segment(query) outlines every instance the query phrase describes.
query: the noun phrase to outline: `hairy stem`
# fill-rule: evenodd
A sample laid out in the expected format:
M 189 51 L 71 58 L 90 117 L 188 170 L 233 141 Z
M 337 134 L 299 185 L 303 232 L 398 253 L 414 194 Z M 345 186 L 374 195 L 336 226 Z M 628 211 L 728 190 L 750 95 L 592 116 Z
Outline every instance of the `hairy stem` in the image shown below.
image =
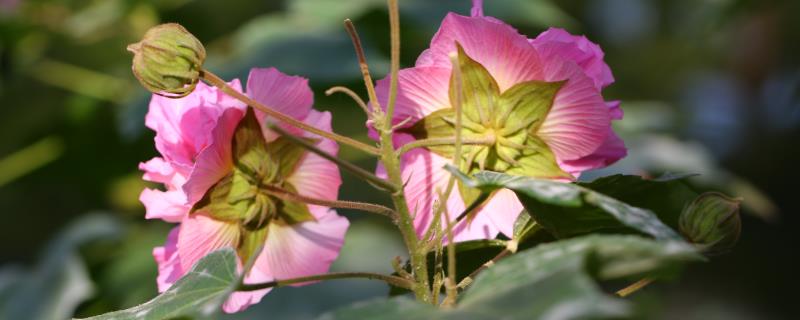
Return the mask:
M 226 94 L 246 104 L 263 112 L 269 116 L 295 127 L 324 137 L 352 147 L 373 155 L 378 155 L 379 151 L 378 148 L 371 146 L 353 139 L 320 129 L 293 118 L 287 115 L 268 107 L 240 92 L 228 86 L 226 82 L 214 74 L 204 68 L 201 72 L 201 77 L 207 82 L 223 91 Z
M 351 173 L 356 176 L 365 180 L 381 189 L 391 192 L 398 191 L 399 187 L 351 163 L 334 156 L 318 148 L 314 145 L 287 132 L 278 126 L 272 125 L 270 129 L 279 134 L 291 142 L 296 144 L 336 164 L 342 169 Z
M 306 282 L 341 279 L 359 278 L 377 280 L 383 281 L 389 284 L 403 288 L 409 288 L 412 286 L 412 282 L 404 278 L 388 275 L 364 272 L 340 272 L 338 273 L 331 273 L 307 276 L 282 280 L 277 280 L 268 282 L 252 284 L 240 284 L 236 291 L 253 291 L 276 287 L 279 287 Z
M 352 201 L 334 200 L 328 200 L 309 197 L 298 194 L 290 191 L 275 187 L 267 186 L 263 186 L 261 189 L 265 192 L 276 197 L 287 200 L 300 202 L 309 204 L 325 206 L 334 208 L 353 209 L 382 215 L 391 218 L 395 218 L 394 210 L 377 204 L 365 203 Z
M 351 20 L 347 19 L 345 21 L 345 27 L 352 40 L 355 49 L 363 79 L 366 87 L 373 111 L 376 113 L 380 112 L 380 107 L 373 82 L 370 73 L 369 69 L 360 39 L 356 30 Z

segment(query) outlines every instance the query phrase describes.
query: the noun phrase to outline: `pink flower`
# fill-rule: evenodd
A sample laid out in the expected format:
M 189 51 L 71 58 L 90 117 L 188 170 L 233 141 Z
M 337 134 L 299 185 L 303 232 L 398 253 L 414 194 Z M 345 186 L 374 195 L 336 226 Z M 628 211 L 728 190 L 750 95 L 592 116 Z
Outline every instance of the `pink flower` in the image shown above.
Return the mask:
M 464 114 L 465 128 L 461 137 L 489 141 L 465 146 L 462 170 L 473 171 L 483 169 L 550 179 L 573 180 L 584 171 L 608 166 L 626 155 L 626 147 L 611 128 L 611 121 L 623 117 L 617 101 L 605 103 L 601 94 L 602 89 L 614 81 L 610 70 L 603 60 L 602 50 L 584 37 L 573 36 L 561 29 L 550 29 L 534 39 L 529 39 L 498 19 L 483 16 L 482 1 L 473 1 L 472 17 L 449 13 L 428 48 L 421 54 L 414 67 L 400 70 L 397 100 L 393 123 L 402 125 L 395 135 L 396 147 L 425 137 L 447 138 L 453 136 L 451 92 L 452 63 L 449 56 L 457 53 L 464 77 Z M 449 176 L 442 166 L 453 162 L 452 148 L 440 147 L 415 148 L 401 157 L 401 168 L 409 207 L 414 215 L 417 232 L 421 235 L 430 226 L 438 189 L 444 192 Z M 471 218 L 455 227 L 455 241 L 496 237 L 500 231 L 509 238 L 512 234 L 514 221 L 524 207 L 510 190 L 502 190 L 495 193 Z M 456 187 L 447 201 L 447 209 L 454 220 L 475 197 L 469 191 Z M 385 108 L 388 99 L 389 78 L 377 82 L 378 99 Z M 377 173 L 384 173 L 380 166 Z
M 187 272 L 200 258 L 217 249 L 228 247 L 238 250 L 240 267 L 262 243 L 264 248 L 255 259 L 255 265 L 245 277 L 245 282 L 254 283 L 304 276 L 326 272 L 339 253 L 349 222 L 329 208 L 295 202 L 278 197 L 271 190 L 295 192 L 304 196 L 329 200 L 337 199 L 341 179 L 336 165 L 289 143 L 263 126 L 272 120 L 213 88 L 200 83 L 193 93 L 181 99 L 170 99 L 153 95 L 145 125 L 156 131 L 156 147 L 162 155 L 140 165 L 146 180 L 162 183 L 166 191 L 145 189 L 140 198 L 147 210 L 146 217 L 179 223 L 170 233 L 164 246 L 152 250 L 160 272 L 156 281 L 162 293 Z M 313 96 L 305 78 L 284 75 L 275 69 L 252 69 L 248 79 L 247 94 L 260 102 L 306 123 L 330 131 L 331 113 L 312 110 Z M 270 289 L 250 292 L 234 292 L 223 307 L 226 312 L 238 312 L 259 301 Z M 332 154 L 339 152 L 335 142 L 286 126 L 288 131 L 316 142 L 317 147 Z M 237 80 L 229 84 L 237 90 L 242 90 Z

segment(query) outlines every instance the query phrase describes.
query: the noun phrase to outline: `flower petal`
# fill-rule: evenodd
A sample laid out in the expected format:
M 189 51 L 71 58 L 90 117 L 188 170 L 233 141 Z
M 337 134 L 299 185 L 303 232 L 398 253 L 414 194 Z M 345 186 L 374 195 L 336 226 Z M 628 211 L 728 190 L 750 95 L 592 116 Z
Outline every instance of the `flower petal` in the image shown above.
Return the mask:
M 572 160 L 589 155 L 597 149 L 604 141 L 611 129 L 609 111 L 600 93 L 593 83 L 574 62 L 552 59 L 545 67 L 545 81 L 556 81 L 569 80 L 557 93 L 550 111 L 536 134 L 543 139 L 553 151 L 558 160 Z
M 310 221 L 292 225 L 279 224 L 274 222 L 270 224 L 267 239 L 264 249 L 257 259 L 254 267 L 264 274 L 276 279 L 286 279 L 323 273 L 328 271 L 331 264 L 336 259 L 343 244 L 345 233 L 349 225 L 347 219 L 338 215 L 334 211 L 330 211 L 315 221 Z
M 614 78 L 609 67 L 603 60 L 604 53 L 598 45 L 590 41 L 584 36 L 575 36 L 562 29 L 556 28 L 551 28 L 529 41 L 539 52 L 543 60 L 547 60 L 552 57 L 557 57 L 564 60 L 572 61 L 582 68 L 585 74 L 592 79 L 597 89 L 601 89 L 609 85 L 614 82 Z
M 496 19 L 491 19 L 487 17 L 465 17 L 450 12 L 445 18 L 440 28 L 431 43 L 430 49 L 424 51 L 417 61 L 417 67 L 432 65 L 451 68 L 450 53 L 456 52 L 455 42 L 459 42 L 470 57 L 484 66 L 498 83 L 501 92 L 520 82 L 542 78 L 542 64 L 535 48 L 529 44 L 527 37 L 520 34 L 512 27 Z
M 513 230 L 514 224 L 521 211 L 524 209 L 517 197 L 511 190 L 505 189 L 501 189 L 493 195 L 483 207 L 478 214 L 487 216 L 494 226 L 502 233 L 509 238 L 513 238 Z
M 233 292 L 228 298 L 223 305 L 223 311 L 227 313 L 236 313 L 244 310 L 250 305 L 259 303 L 263 297 L 273 289 L 271 288 L 254 291 L 241 291 Z M 256 268 L 254 268 L 245 276 L 244 283 L 249 284 L 261 283 L 275 280 L 274 278 L 266 275 Z
M 188 272 L 195 263 L 210 252 L 226 247 L 235 248 L 238 243 L 240 234 L 238 225 L 216 220 L 202 214 L 192 214 L 184 219 L 181 223 L 177 241 L 177 247 L 180 264 L 183 268 L 183 273 Z
M 189 211 L 190 206 L 185 205 L 186 201 L 185 195 L 179 190 L 163 191 L 146 188 L 141 193 L 139 199 L 144 205 L 146 210 L 145 219 L 161 219 L 165 221 L 175 223 L 180 222 Z
M 232 166 L 232 143 L 233 135 L 238 124 L 244 116 L 244 112 L 237 109 L 230 109 L 225 111 L 219 119 L 218 124 L 213 130 L 214 142 L 200 152 L 196 159 L 194 166 L 186 182 L 181 188 L 186 195 L 186 205 L 191 206 L 201 199 L 208 190 L 212 186 L 229 173 Z
M 449 94 L 449 85 L 451 70 L 448 64 L 448 68 L 435 66 L 409 68 L 400 70 L 398 76 L 398 83 L 397 96 L 393 121 L 393 125 L 406 121 L 406 127 L 410 126 L 434 111 L 450 107 Z M 390 84 L 390 77 L 377 81 L 376 94 L 381 105 L 385 109 L 388 103 Z
M 307 152 L 297 166 L 293 174 L 287 178 L 287 182 L 291 183 L 295 188 L 298 194 L 319 199 L 332 200 L 337 200 L 339 188 L 342 182 L 340 173 L 336 164 L 313 153 Z M 331 131 L 331 114 L 328 112 L 320 112 L 312 109 L 308 116 L 304 122 L 326 131 Z M 322 139 L 318 136 L 308 133 L 305 135 L 319 140 L 316 145 L 320 149 L 335 156 L 338 151 L 338 145 L 334 142 L 328 139 Z M 315 205 L 308 205 L 311 212 L 316 218 L 320 218 L 328 214 L 329 208 Z
M 311 109 L 313 102 L 313 94 L 308 84 L 308 80 L 302 77 L 296 76 L 290 76 L 283 73 L 274 68 L 252 68 L 247 81 L 247 94 L 252 98 L 268 107 L 297 119 L 304 119 L 308 114 Z M 264 118 L 264 116 L 260 111 L 256 111 L 259 119 Z
M 164 292 L 174 283 L 183 276 L 184 272 L 183 268 L 181 267 L 177 252 L 177 242 L 179 230 L 181 228 L 177 227 L 171 230 L 167 238 L 164 246 L 154 248 L 152 252 L 154 258 L 158 266 L 158 270 L 157 283 L 159 292 Z
M 591 155 L 574 160 L 566 160 L 558 164 L 561 168 L 577 177 L 579 173 L 584 171 L 606 167 L 621 159 L 627 155 L 627 150 L 623 141 L 615 132 L 609 130 L 609 135 L 603 144 L 593 153 Z

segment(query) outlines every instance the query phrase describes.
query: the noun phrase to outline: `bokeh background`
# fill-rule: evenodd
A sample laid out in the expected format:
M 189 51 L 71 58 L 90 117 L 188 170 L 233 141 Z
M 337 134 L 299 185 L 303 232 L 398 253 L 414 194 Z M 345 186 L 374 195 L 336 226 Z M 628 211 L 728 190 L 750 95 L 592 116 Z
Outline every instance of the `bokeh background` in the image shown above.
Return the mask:
M 180 22 L 208 46 L 208 68 L 226 77 L 245 79 L 249 67 L 275 66 L 287 73 L 310 77 L 317 108 L 334 112 L 334 127 L 340 132 L 367 141 L 361 111 L 344 96 L 325 97 L 324 90 L 334 85 L 346 85 L 363 94 L 359 71 L 342 19 L 353 19 L 362 37 L 376 79 L 387 74 L 389 49 L 387 15 L 383 0 L 235 0 L 224 1 L 202 0 L 0 0 L 0 319 L 55 319 L 91 315 L 132 306 L 156 296 L 156 268 L 150 250 L 164 241 L 170 226 L 160 221 L 146 221 L 137 195 L 145 186 L 136 165 L 156 155 L 152 132 L 143 126 L 149 96 L 133 79 L 126 44 L 137 41 L 147 28 L 161 22 Z M 488 0 L 485 13 L 507 21 L 531 37 L 553 25 L 584 35 L 602 46 L 617 81 L 604 92 L 607 99 L 621 99 L 626 118 L 617 125 L 630 149 L 630 157 L 612 167 L 586 175 L 585 179 L 612 173 L 655 174 L 667 171 L 701 173 L 691 181 L 697 189 L 717 189 L 745 199 L 742 239 L 734 252 L 687 268 L 681 278 L 657 284 L 634 297 L 643 307 L 642 317 L 660 319 L 792 319 L 799 284 L 797 194 L 800 124 L 800 1 L 756 0 Z M 260 304 L 229 319 L 312 317 L 341 304 L 387 294 L 383 284 L 353 280 L 276 290 Z M 389 260 L 404 250 L 390 225 L 362 214 L 344 211 L 353 223 L 340 258 L 333 269 L 390 272 Z M 402 66 L 411 66 L 448 11 L 468 14 L 469 0 L 401 0 Z M 387 201 L 345 173 L 341 198 L 368 201 Z M 343 148 L 342 156 L 371 170 L 375 161 Z

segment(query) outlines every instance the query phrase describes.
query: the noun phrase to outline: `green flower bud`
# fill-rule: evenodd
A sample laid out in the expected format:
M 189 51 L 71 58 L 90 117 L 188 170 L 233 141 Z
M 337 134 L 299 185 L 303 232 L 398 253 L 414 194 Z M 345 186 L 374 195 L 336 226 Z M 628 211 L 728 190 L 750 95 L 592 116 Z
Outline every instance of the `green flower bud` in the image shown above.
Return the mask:
M 127 50 L 134 54 L 132 69 L 135 76 L 146 89 L 156 94 L 172 98 L 184 97 L 192 92 L 200 79 L 201 69 L 207 54 L 201 42 L 179 24 L 168 23 L 153 27 L 147 31 L 141 41 L 128 46 Z
M 717 255 L 727 252 L 735 245 L 739 238 L 741 230 L 741 221 L 739 216 L 741 199 L 728 197 L 720 193 L 708 192 L 699 196 L 688 206 L 682 212 L 679 219 L 679 225 L 680 231 L 686 239 L 696 245 L 705 255 Z

